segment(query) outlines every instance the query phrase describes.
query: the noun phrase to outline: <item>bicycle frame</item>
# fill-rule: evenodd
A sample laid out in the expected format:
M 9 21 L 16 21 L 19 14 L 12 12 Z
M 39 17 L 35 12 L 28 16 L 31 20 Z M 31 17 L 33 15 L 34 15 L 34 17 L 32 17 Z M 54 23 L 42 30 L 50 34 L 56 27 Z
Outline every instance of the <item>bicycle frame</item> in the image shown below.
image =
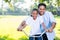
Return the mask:
M 42 32 L 40 36 L 30 36 L 23 30 L 22 30 L 24 34 L 28 37 L 34 37 L 34 40 L 35 40 L 35 37 L 42 37 L 42 36 L 46 31 L 43 32 L 43 34 Z M 41 39 L 43 40 L 43 38 Z

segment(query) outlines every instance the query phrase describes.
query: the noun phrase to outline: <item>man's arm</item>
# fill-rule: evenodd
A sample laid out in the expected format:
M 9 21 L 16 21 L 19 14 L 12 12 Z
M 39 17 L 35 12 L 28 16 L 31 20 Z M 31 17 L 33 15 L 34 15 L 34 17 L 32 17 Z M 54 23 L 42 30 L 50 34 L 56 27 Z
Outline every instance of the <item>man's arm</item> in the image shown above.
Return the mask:
M 42 25 L 43 28 L 47 33 L 48 31 L 47 27 L 46 29 L 46 24 L 45 26 L 43 19 L 44 21 L 43 17 L 44 16 L 40 17 L 40 22 Z
M 56 24 L 57 23 L 53 22 L 50 29 L 49 28 L 49 32 L 52 32 L 56 25 Z
M 52 24 L 49 30 L 49 32 L 52 32 L 56 25 L 56 22 L 53 14 L 50 12 L 49 17 L 51 24 Z
M 53 21 L 51 28 L 52 29 L 54 29 L 56 25 L 55 21 L 54 23 Z

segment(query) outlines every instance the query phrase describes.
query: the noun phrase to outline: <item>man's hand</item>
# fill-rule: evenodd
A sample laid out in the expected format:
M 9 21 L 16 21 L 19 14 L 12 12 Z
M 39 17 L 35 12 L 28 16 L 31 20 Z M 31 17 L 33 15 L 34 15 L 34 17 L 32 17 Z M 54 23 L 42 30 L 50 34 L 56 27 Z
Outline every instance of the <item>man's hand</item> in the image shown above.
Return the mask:
M 51 32 L 49 33 L 53 32 L 53 29 L 49 28 L 51 29 L 45 29 L 46 32 Z
M 50 33 L 53 32 L 54 27 L 55 29 L 56 24 L 57 23 L 53 22 L 51 28 L 49 30 Z

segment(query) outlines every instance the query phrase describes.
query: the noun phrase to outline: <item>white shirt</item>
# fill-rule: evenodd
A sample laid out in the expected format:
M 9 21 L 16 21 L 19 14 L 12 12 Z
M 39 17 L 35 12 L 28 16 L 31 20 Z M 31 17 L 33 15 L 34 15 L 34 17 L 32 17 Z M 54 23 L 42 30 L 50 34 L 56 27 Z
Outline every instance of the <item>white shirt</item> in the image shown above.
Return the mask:
M 31 26 L 30 35 L 42 34 L 41 33 L 40 28 L 40 24 L 44 23 L 43 22 L 43 18 L 44 17 L 40 16 L 36 18 L 36 20 L 33 19 L 33 17 L 28 17 L 25 21 L 27 22 L 25 23 Z

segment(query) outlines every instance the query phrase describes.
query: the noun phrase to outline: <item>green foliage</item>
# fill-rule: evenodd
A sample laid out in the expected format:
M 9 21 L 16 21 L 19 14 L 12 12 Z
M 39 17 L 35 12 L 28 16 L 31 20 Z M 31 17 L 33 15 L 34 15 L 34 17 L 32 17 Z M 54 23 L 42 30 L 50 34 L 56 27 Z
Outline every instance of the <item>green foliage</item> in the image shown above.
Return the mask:
M 14 7 L 11 2 L 11 0 L 5 0 L 3 1 L 8 2 L 9 6 L 9 8 L 13 11 L 14 11 Z
M 55 15 L 56 15 L 60 16 L 60 12 L 57 11 L 57 7 L 58 7 L 60 6 L 60 0 L 56 1 L 58 0 L 55 1 L 57 2 L 52 5 L 53 0 L 39 0 L 35 0 L 35 2 L 30 8 L 31 11 L 33 8 L 39 8 L 37 7 L 39 2 L 40 3 L 44 3 L 46 1 L 47 3 L 47 10 L 50 11 Z M 19 15 L 26 15 L 27 13 L 27 15 L 31 12 L 29 11 L 24 10 L 24 11 L 20 8 L 21 11 L 20 11 L 16 13 L 15 11 L 14 4 L 13 6 L 11 2 L 10 4 L 11 0 L 10 1 L 6 0 L 3 1 L 8 2 L 9 6 L 9 9 L 15 13 L 9 12 L 10 14 Z M 24 3 L 24 0 L 14 0 L 15 4 L 16 2 L 20 2 Z M 55 8 L 56 5 L 58 6 L 56 7 Z M 53 6 L 54 4 L 55 6 Z M 17 10 L 19 10 L 18 8 Z M 0 14 L 2 14 L 1 12 Z M 37 3 L 37 2 L 38 2 L 38 3 Z
M 6 2 L 10 3 L 12 1 L 10 0 L 3 0 Z
M 37 5 L 38 7 L 37 3 L 34 3 L 33 9 L 34 8 L 38 8 Z
M 42 3 L 46 0 L 39 0 L 39 3 Z
M 5 34 L 4 36 L 0 35 L 0 40 L 16 40 L 13 38 L 9 38 L 8 34 L 7 37 Z M 30 40 L 25 36 L 21 36 L 23 37 L 18 38 L 18 40 Z
M 8 0 L 5 0 L 5 2 L 8 2 Z
M 58 0 L 56 5 L 59 7 L 60 5 L 60 0 Z
M 55 36 L 55 40 L 60 40 L 60 38 L 56 37 Z

